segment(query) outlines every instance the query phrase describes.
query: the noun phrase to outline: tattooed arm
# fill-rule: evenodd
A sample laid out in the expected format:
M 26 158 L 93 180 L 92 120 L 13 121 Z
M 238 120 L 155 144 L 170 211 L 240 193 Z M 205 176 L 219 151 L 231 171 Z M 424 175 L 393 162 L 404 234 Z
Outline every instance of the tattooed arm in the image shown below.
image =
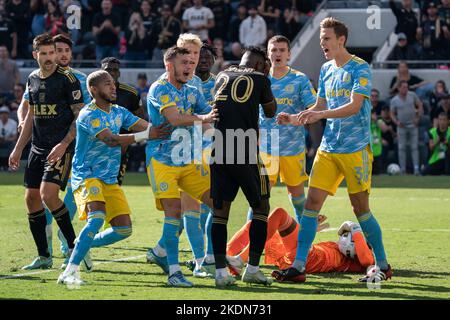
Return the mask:
M 84 105 L 83 103 L 80 103 L 71 105 L 71 109 L 74 115 L 74 119 L 70 127 L 68 132 L 61 142 L 54 147 L 46 159 L 51 163 L 58 161 L 61 159 L 70 143 L 75 139 L 76 135 L 76 122 L 78 115 L 80 111 Z
M 135 139 L 134 134 L 114 134 L 110 129 L 106 129 L 98 133 L 96 137 L 108 146 L 113 147 L 124 145 L 128 145 L 134 143 Z

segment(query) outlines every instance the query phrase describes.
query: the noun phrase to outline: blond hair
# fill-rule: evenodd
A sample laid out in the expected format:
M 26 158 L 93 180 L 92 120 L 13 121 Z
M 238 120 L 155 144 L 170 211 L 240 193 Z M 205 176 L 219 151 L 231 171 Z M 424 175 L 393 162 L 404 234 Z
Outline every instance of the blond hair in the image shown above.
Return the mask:
M 200 48 L 202 46 L 202 42 L 199 36 L 196 35 L 191 33 L 184 33 L 179 35 L 176 45 L 179 47 L 184 47 L 184 45 L 191 43 L 196 45 Z
M 336 36 L 338 38 L 342 36 L 345 36 L 345 40 L 344 45 L 346 44 L 348 37 L 348 29 L 346 25 L 342 22 L 332 17 L 328 17 L 328 18 L 323 19 L 320 24 L 320 28 L 325 29 L 329 28 L 333 29 Z

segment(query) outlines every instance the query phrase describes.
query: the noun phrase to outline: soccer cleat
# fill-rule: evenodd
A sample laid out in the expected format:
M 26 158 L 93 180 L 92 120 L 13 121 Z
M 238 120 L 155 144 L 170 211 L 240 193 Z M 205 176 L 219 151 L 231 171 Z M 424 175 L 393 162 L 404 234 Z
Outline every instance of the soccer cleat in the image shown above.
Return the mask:
M 299 271 L 295 268 L 292 267 L 287 269 L 281 270 L 274 270 L 271 275 L 278 282 L 285 282 L 302 283 L 306 281 L 306 273 L 305 271 L 301 272 Z
M 216 287 L 223 287 L 232 286 L 236 284 L 236 279 L 232 276 L 228 274 L 227 276 L 223 277 L 215 277 L 215 283 Z
M 167 260 L 167 257 L 160 257 L 154 253 L 154 252 L 153 248 L 151 248 L 147 251 L 146 258 L 148 263 L 150 263 L 158 265 L 162 269 L 165 274 L 169 274 L 169 268 Z
M 189 260 L 185 262 L 185 266 L 191 271 L 194 271 L 196 264 L 197 263 L 193 260 Z
M 386 270 L 382 270 L 377 266 L 373 265 L 373 266 L 368 267 L 366 276 L 363 277 L 359 279 L 359 282 L 366 282 L 375 283 L 383 281 L 387 281 L 387 280 L 392 278 L 393 272 L 391 267 L 388 263 L 388 269 Z
M 270 286 L 272 284 L 273 280 L 269 278 L 267 278 L 259 269 L 258 271 L 254 273 L 250 273 L 246 267 L 242 276 L 242 281 L 249 284 L 261 284 L 266 286 Z
M 57 280 L 57 284 L 65 284 L 69 286 L 80 287 L 78 286 L 85 285 L 85 281 L 81 280 L 79 273 L 75 271 L 76 272 L 67 273 L 65 272 L 61 273 Z
M 39 256 L 35 258 L 32 263 L 21 268 L 23 270 L 28 270 L 43 269 L 47 269 L 51 268 L 53 264 L 52 257 L 47 257 Z
M 61 266 L 60 269 L 65 270 L 69 262 L 71 254 L 72 254 L 73 250 L 74 249 L 69 249 L 68 254 L 65 258 L 64 261 Z
M 184 276 L 181 271 L 178 271 L 169 276 L 167 284 L 168 286 L 179 287 L 193 287 L 193 283 L 187 280 Z
M 82 259 L 81 265 L 84 271 L 88 272 L 92 272 L 94 266 L 91 258 L 90 255 L 89 250 L 86 255 L 83 260 Z
M 239 256 L 226 256 L 227 263 L 228 269 L 229 267 L 230 273 L 234 276 L 240 276 L 241 273 L 244 267 L 244 263 L 243 262 Z
M 214 276 L 214 275 L 208 272 L 202 267 L 199 270 L 195 269 L 193 271 L 193 276 L 197 278 L 213 278 Z

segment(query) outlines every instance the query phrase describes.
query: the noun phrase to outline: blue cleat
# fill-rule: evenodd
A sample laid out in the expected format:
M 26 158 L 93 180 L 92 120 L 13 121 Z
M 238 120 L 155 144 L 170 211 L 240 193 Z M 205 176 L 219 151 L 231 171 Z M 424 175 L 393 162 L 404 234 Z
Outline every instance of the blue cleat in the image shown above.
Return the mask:
M 168 283 L 167 281 L 168 286 L 179 287 L 193 287 L 193 283 L 187 280 L 184 276 L 181 271 L 177 271 L 168 278 Z
M 154 252 L 153 248 L 151 248 L 147 251 L 146 258 L 148 263 L 150 263 L 158 265 L 162 269 L 165 274 L 169 274 L 169 268 L 167 260 L 167 257 L 160 257 L 154 253 Z
M 51 257 L 47 257 L 39 256 L 35 258 L 32 263 L 23 267 L 22 266 L 22 270 L 27 270 L 44 269 L 48 269 L 52 267 L 53 263 L 52 259 Z

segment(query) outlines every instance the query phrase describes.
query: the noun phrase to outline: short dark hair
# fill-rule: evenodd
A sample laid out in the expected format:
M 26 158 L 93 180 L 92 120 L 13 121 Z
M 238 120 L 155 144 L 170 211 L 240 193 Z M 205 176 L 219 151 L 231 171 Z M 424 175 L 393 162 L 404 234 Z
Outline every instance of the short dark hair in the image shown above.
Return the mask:
M 120 65 L 120 60 L 114 57 L 107 57 L 101 60 L 101 62 L 102 66 L 103 64 L 114 63 Z
M 173 47 L 168 48 L 164 55 L 164 62 L 171 61 L 176 58 L 177 55 L 185 55 L 190 53 L 191 52 L 187 49 L 181 47 L 175 46 L 171 46 Z
M 96 87 L 103 81 L 110 76 L 108 72 L 103 70 L 96 70 L 87 76 L 86 82 L 87 88 L 89 92 L 91 95 L 92 96 L 90 89 L 91 86 Z
M 217 57 L 217 55 L 216 48 L 212 46 L 207 43 L 203 43 L 201 49 L 202 50 L 206 50 L 210 52 L 214 58 L 215 60 Z
M 54 35 L 53 40 L 55 44 L 58 43 L 58 42 L 67 44 L 70 48 L 71 50 L 73 46 L 73 43 L 71 39 L 66 36 L 62 34 L 59 34 L 55 36 Z
M 406 83 L 408 86 L 409 87 L 408 81 L 406 80 L 400 80 L 398 84 L 398 87 L 401 87 L 402 84 Z
M 244 55 L 247 51 L 248 52 L 251 54 L 257 55 L 260 56 L 265 62 L 267 59 L 267 55 L 265 50 L 259 47 L 255 46 L 249 46 L 244 49 Z
M 55 43 L 53 39 L 49 34 L 45 33 L 35 37 L 33 40 L 33 51 L 39 51 L 40 46 L 53 45 L 54 47 Z
M 438 115 L 438 117 L 446 117 L 444 118 L 448 119 L 448 117 L 447 113 L 443 112 L 440 112 Z
M 286 37 L 282 35 L 276 35 L 269 39 L 268 44 L 275 42 L 278 43 L 285 43 L 287 44 L 289 51 L 291 48 L 290 40 Z

